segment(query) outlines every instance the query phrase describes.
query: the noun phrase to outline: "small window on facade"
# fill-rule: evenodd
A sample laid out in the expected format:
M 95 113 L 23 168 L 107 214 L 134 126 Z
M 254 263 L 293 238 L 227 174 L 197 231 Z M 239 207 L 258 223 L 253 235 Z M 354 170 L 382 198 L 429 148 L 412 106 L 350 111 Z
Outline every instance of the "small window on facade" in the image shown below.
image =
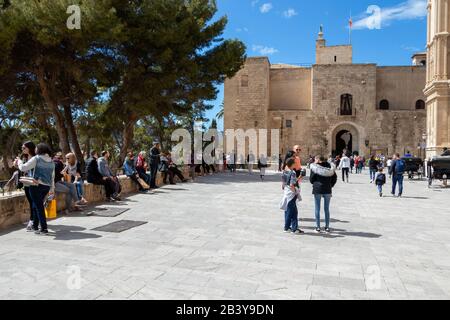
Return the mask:
M 248 80 L 248 75 L 243 75 L 241 78 L 241 86 L 244 87 L 248 87 L 249 79 Z
M 389 101 L 387 100 L 381 100 L 379 105 L 379 109 L 382 110 L 389 110 Z
M 420 100 L 416 101 L 415 109 L 417 110 L 421 110 L 425 109 L 425 102 L 423 100 Z
M 286 120 L 286 128 L 292 128 L 292 120 Z
M 334 56 L 334 62 L 337 62 L 337 56 Z

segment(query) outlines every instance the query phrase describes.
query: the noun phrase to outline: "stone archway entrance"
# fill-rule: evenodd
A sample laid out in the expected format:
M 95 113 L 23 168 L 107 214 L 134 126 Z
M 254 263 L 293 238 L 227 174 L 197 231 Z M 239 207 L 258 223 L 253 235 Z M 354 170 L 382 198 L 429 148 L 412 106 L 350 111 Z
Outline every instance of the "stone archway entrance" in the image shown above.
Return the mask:
M 338 155 L 342 155 L 344 149 L 347 149 L 348 152 L 353 153 L 355 152 L 360 153 L 360 136 L 359 132 L 356 127 L 349 123 L 345 123 L 337 126 L 333 131 L 331 136 L 332 144 L 332 155 L 334 156 Z
M 344 149 L 351 153 L 353 152 L 353 137 L 350 131 L 346 130 L 341 130 L 336 134 L 335 139 L 335 143 L 336 147 L 335 151 L 336 155 L 338 155 L 342 154 Z

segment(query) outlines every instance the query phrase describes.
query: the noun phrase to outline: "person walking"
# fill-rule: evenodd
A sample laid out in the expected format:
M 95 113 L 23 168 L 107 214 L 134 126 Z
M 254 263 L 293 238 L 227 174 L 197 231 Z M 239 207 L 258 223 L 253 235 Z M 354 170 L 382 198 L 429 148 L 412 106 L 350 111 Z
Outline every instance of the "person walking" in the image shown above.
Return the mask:
M 383 187 L 386 182 L 386 175 L 383 173 L 384 169 L 382 168 L 380 168 L 375 177 L 375 183 L 377 187 L 379 194 L 380 197 L 384 196 L 383 195 Z
M 313 186 L 313 192 L 315 203 L 315 208 L 316 232 L 321 233 L 320 225 L 320 221 L 321 199 L 324 198 L 325 226 L 325 232 L 330 233 L 330 205 L 332 194 L 332 189 L 335 185 L 337 181 L 336 168 L 333 164 L 328 163 L 323 156 L 315 156 L 315 163 L 311 165 L 310 181 Z
M 355 166 L 355 158 L 356 157 L 352 156 L 350 158 L 350 173 L 354 174 L 353 173 L 353 170 Z
M 390 171 L 391 173 L 392 160 L 393 162 L 392 158 L 388 158 L 386 163 L 387 165 L 387 166 L 389 177 L 390 178 L 392 177 Z
M 392 176 L 392 190 L 391 194 L 395 197 L 397 183 L 399 188 L 398 194 L 398 197 L 401 197 L 403 193 L 403 177 L 405 170 L 406 165 L 404 161 L 399 157 L 401 156 L 398 153 L 394 154 L 390 173 Z
M 375 176 L 378 170 L 379 164 L 379 162 L 380 161 L 376 160 L 375 156 L 372 155 L 369 161 L 369 167 L 370 179 L 370 183 L 373 183 L 375 178 Z
M 255 156 L 251 151 L 249 155 L 248 153 L 247 160 L 248 168 L 248 172 L 251 176 L 253 173 L 253 168 L 255 161 Z
M 261 154 L 258 161 L 258 168 L 260 171 L 260 175 L 261 181 L 264 181 L 265 173 L 267 166 L 268 166 L 267 161 L 267 157 L 264 156 L 266 155 Z
M 16 159 L 15 166 L 17 169 L 19 164 L 25 164 L 36 155 L 36 147 L 34 143 L 30 141 L 26 141 L 22 146 L 22 155 L 21 159 Z M 26 228 L 27 231 L 33 231 L 33 223 L 34 211 L 33 204 L 30 192 L 30 186 L 24 186 L 24 190 L 30 209 L 30 218 Z M 33 170 L 29 170 L 24 172 L 24 176 L 31 178 L 33 177 Z
M 284 232 L 291 232 L 295 234 L 303 234 L 304 232 L 298 228 L 298 215 L 297 200 L 300 196 L 300 190 L 299 183 L 302 178 L 297 178 L 295 170 L 295 158 L 288 158 L 285 164 L 285 169 L 282 175 L 282 188 L 284 192 L 283 197 L 280 203 L 280 209 L 285 210 L 285 217 Z
M 29 191 L 33 206 L 33 223 L 32 230 L 34 230 L 36 234 L 48 234 L 48 229 L 46 220 L 44 203 L 48 195 L 54 195 L 55 187 L 54 183 L 55 169 L 55 165 L 51 157 L 51 149 L 46 143 L 39 143 L 36 148 L 36 155 L 25 163 L 17 160 L 16 164 L 21 172 L 27 172 L 32 171 L 35 184 L 31 185 Z
M 349 183 L 349 173 L 351 165 L 350 160 L 346 154 L 344 153 L 342 156 L 338 169 L 342 171 L 342 180 L 344 183 L 346 182 Z M 345 177 L 346 177 L 346 181 L 345 182 Z

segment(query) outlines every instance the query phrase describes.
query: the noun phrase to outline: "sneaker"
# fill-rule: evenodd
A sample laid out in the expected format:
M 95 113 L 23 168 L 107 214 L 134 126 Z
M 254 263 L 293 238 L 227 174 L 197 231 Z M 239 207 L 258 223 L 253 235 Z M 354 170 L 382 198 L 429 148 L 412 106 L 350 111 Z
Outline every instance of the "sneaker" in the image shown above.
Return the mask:
M 402 194 L 399 194 L 398 197 L 401 198 L 402 196 Z
M 108 202 L 115 202 L 115 200 L 111 197 L 108 198 L 107 197 L 105 201 Z
M 379 196 L 382 197 L 384 195 L 381 193 L 379 193 Z
M 286 229 L 285 228 L 284 233 L 288 233 L 292 230 L 289 229 Z
M 112 196 L 111 198 L 115 200 L 116 201 L 121 201 L 121 198 L 117 196 Z
M 38 229 L 40 230 L 35 230 L 35 234 L 40 235 L 48 235 L 49 233 L 50 232 L 46 229 Z
M 304 231 L 303 231 L 299 229 L 296 230 L 291 233 L 296 234 L 304 234 Z
M 26 231 L 29 232 L 34 231 L 33 226 L 33 221 L 29 221 L 28 226 L 27 224 Z
M 327 227 L 324 229 L 326 233 L 330 233 L 331 231 L 329 227 Z
M 317 233 L 321 233 L 321 229 L 320 228 L 316 228 L 315 231 Z

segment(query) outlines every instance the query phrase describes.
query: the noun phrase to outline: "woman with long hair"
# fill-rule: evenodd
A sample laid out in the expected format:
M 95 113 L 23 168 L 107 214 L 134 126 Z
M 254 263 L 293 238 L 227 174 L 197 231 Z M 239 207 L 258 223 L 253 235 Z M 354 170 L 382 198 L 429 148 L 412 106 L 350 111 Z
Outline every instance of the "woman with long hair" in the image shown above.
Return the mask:
M 51 149 L 46 143 L 39 143 L 36 148 L 36 155 L 24 163 L 18 159 L 16 159 L 15 163 L 18 167 L 20 171 L 25 172 L 33 171 L 33 178 L 36 184 L 29 187 L 29 191 L 33 206 L 33 224 L 32 228 L 36 234 L 48 234 L 47 223 L 45 213 L 44 203 L 48 194 L 54 194 L 54 185 L 55 165 L 51 157 Z
M 66 156 L 66 165 L 62 172 L 65 175 L 69 176 L 70 182 L 74 184 L 76 188 L 78 198 L 77 205 L 83 205 L 87 204 L 87 200 L 84 197 L 84 182 L 82 178 L 81 171 L 81 165 L 78 161 L 74 153 L 68 153 Z

